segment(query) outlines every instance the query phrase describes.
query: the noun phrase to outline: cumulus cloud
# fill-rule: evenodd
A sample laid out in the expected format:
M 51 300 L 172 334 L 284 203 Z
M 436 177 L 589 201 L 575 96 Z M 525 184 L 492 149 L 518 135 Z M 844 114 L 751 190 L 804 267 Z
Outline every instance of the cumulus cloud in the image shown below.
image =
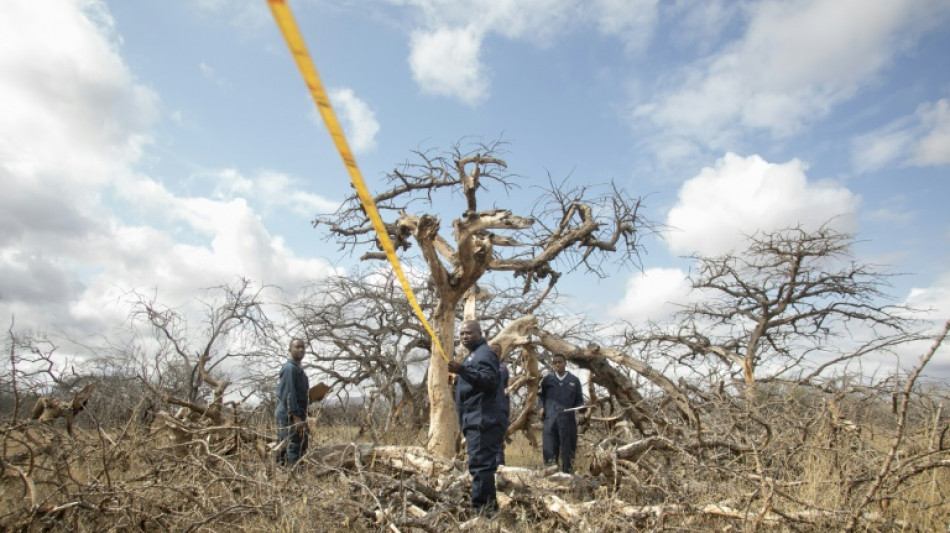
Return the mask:
M 652 268 L 635 274 L 628 278 L 622 300 L 610 308 L 609 316 L 628 321 L 634 324 L 643 326 L 652 322 L 661 323 L 668 320 L 685 304 L 690 302 L 690 287 L 686 272 L 676 268 Z
M 950 319 L 950 271 L 935 281 L 930 287 L 916 287 L 911 289 L 906 299 L 906 304 L 913 308 L 922 310 L 927 312 L 942 322 Z
M 696 176 L 685 182 L 678 191 L 678 201 L 668 213 L 666 224 L 672 228 L 668 241 L 671 251 L 682 254 L 718 255 L 740 248 L 745 235 L 750 235 L 759 230 L 775 230 L 801 225 L 807 228 L 816 228 L 832 219 L 832 224 L 841 231 L 852 232 L 856 230 L 856 216 L 859 198 L 846 188 L 834 184 L 810 181 L 806 175 L 807 166 L 797 159 L 781 164 L 770 163 L 756 155 L 745 157 L 728 153 L 712 167 L 706 167 Z
M 411 32 L 409 63 L 413 78 L 424 93 L 453 98 L 471 105 L 484 101 L 491 92 L 491 69 L 482 60 L 484 42 L 489 36 L 496 35 L 507 39 L 524 41 L 544 48 L 567 32 L 582 28 L 593 27 L 602 34 L 620 39 L 630 53 L 642 51 L 650 41 L 658 16 L 657 0 L 596 0 L 585 2 L 558 0 L 478 0 L 467 2 L 440 0 L 415 0 L 401 1 L 389 0 L 393 3 L 411 6 L 418 14 L 421 24 Z
M 477 104 L 486 98 L 490 89 L 489 73 L 479 57 L 484 33 L 472 28 L 441 28 L 430 32 L 414 31 L 409 41 L 411 49 L 409 60 L 413 78 L 425 93 L 456 98 L 467 104 Z
M 339 202 L 329 200 L 319 195 L 306 191 L 307 184 L 301 180 L 289 175 L 271 170 L 263 170 L 247 176 L 238 169 L 230 168 L 202 171 L 194 177 L 200 180 L 207 181 L 212 185 L 211 196 L 218 200 L 226 201 L 241 198 L 249 202 L 252 206 L 265 212 L 269 212 L 278 209 L 287 209 L 303 217 L 334 212 L 340 206 Z M 158 185 L 158 183 L 145 185 L 147 189 Z M 125 190 L 128 194 L 135 194 L 136 190 Z M 138 182 L 136 189 L 144 185 Z
M 157 97 L 150 89 L 133 81 L 132 77 L 112 48 L 110 41 L 115 35 L 99 33 L 111 31 L 111 19 L 99 10 L 97 20 L 105 21 L 98 27 L 70 2 L 53 2 L 44 10 L 28 2 L 5 3 L 0 25 L 0 99 L 4 103 L 4 120 L 0 122 L 0 155 L 5 170 L 31 181 L 54 173 L 64 187 L 85 187 L 90 181 L 102 183 L 108 180 L 117 163 L 129 162 L 137 157 L 148 136 L 145 128 L 157 115 Z
M 380 126 L 372 109 L 362 100 L 356 96 L 353 90 L 346 88 L 331 90 L 329 96 L 330 100 L 341 117 L 342 125 L 352 149 L 356 153 L 366 152 L 376 148 L 376 136 L 380 130 Z
M 923 311 L 923 316 L 933 321 L 934 331 L 939 330 L 950 318 L 950 273 L 945 273 L 930 286 L 912 288 L 909 292 L 905 302 L 910 307 Z M 940 376 L 945 379 L 950 378 L 950 346 L 944 343 L 934 357 L 930 365 L 929 374 Z M 931 347 L 932 341 L 918 343 L 903 351 L 905 361 L 914 362 Z
M 130 290 L 156 290 L 173 305 L 191 301 L 199 288 L 224 284 L 242 276 L 294 290 L 309 281 L 335 271 L 324 259 L 299 257 L 265 226 L 256 207 L 274 204 L 297 210 L 333 205 L 317 196 L 302 193 L 290 178 L 265 171 L 246 178 L 237 170 L 221 172 L 217 195 L 207 198 L 185 196 L 136 171 L 158 113 L 159 95 L 135 79 L 119 55 L 120 40 L 105 4 L 98 2 L 16 2 L 4 2 L 0 19 L 0 99 L 5 105 L 4 120 L 0 121 L 0 179 L 5 187 L 0 199 L 0 317 L 15 316 L 18 327 L 54 328 L 78 335 L 101 332 L 121 322 L 128 314 L 122 298 Z
M 716 53 L 685 67 L 665 80 L 657 97 L 636 107 L 635 116 L 652 124 L 670 136 L 686 138 L 713 149 L 726 149 L 748 130 L 766 131 L 775 137 L 785 137 L 828 115 L 834 106 L 852 97 L 862 84 L 881 72 L 914 38 L 909 30 L 924 27 L 935 14 L 947 11 L 946 4 L 932 0 L 865 2 L 861 0 L 824 1 L 820 0 L 797 0 L 789 2 L 766 1 L 750 4 L 746 12 L 748 23 L 740 38 Z

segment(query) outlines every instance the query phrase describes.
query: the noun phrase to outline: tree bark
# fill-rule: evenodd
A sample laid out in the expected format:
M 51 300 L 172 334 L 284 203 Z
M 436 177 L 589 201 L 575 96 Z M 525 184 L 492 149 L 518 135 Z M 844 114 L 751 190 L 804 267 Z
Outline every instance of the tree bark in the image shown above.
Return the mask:
M 430 410 L 427 449 L 441 457 L 452 457 L 456 452 L 456 445 L 459 428 L 452 387 L 449 382 L 449 375 L 446 362 L 438 351 L 433 349 L 430 354 L 427 385 L 430 401 Z M 455 301 L 450 303 L 440 298 L 433 321 L 433 328 L 449 358 L 454 353 L 451 349 L 454 343 Z

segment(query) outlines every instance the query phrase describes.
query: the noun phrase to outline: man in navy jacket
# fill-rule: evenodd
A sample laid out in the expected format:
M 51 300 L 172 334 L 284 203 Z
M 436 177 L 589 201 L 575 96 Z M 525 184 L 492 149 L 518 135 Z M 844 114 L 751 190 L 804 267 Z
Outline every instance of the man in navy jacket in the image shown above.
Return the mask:
M 543 420 L 542 449 L 545 464 L 556 464 L 560 456 L 563 473 L 573 473 L 573 462 L 577 445 L 577 426 L 574 408 L 583 406 L 583 393 L 579 379 L 571 373 L 566 371 L 566 361 L 563 355 L 555 354 L 552 361 L 554 372 L 547 374 L 540 383 L 539 399 L 541 406 L 541 416 Z
M 453 360 L 448 362 L 448 371 L 457 374 L 455 398 L 460 427 L 466 440 L 469 458 L 468 465 L 472 480 L 471 502 L 475 511 L 493 514 L 498 510 L 494 477 L 497 469 L 497 458 L 508 422 L 503 406 L 504 389 L 500 379 L 499 362 L 483 338 L 478 321 L 469 320 L 462 323 L 460 330 L 460 342 L 470 351 L 462 363 Z
M 289 441 L 279 453 L 277 459 L 279 463 L 293 467 L 307 449 L 308 439 L 306 422 L 309 399 L 309 380 L 301 365 L 306 349 L 306 342 L 300 339 L 293 339 L 290 344 L 288 359 L 281 368 L 277 388 L 277 404 L 275 415 L 278 428 L 278 442 L 282 443 L 285 439 Z

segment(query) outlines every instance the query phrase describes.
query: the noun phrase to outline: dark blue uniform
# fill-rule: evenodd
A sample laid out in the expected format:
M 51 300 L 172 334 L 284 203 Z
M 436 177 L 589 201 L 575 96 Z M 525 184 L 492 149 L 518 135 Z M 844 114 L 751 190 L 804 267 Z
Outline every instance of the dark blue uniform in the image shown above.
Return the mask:
M 565 409 L 583 406 L 583 393 L 579 379 L 569 372 L 565 372 L 563 379 L 559 379 L 553 371 L 543 378 L 540 385 L 539 400 L 545 411 L 545 418 L 543 422 L 543 459 L 546 464 L 557 463 L 560 456 L 563 472 L 571 474 L 577 445 L 577 427 L 575 411 L 564 412 Z
M 281 368 L 277 388 L 277 407 L 275 411 L 275 416 L 278 428 L 278 443 L 288 439 L 290 443 L 279 453 L 277 461 L 292 467 L 300 458 L 307 449 L 308 442 L 306 430 L 302 436 L 292 429 L 292 422 L 291 415 L 295 415 L 306 423 L 309 398 L 309 380 L 301 365 L 289 358 Z
M 475 510 L 497 510 L 497 505 L 494 475 L 497 469 L 497 459 L 508 423 L 508 418 L 504 408 L 504 387 L 501 382 L 498 358 L 482 339 L 470 352 L 459 368 L 455 397 L 460 426 L 467 442 L 469 471 L 472 477 L 472 505 Z

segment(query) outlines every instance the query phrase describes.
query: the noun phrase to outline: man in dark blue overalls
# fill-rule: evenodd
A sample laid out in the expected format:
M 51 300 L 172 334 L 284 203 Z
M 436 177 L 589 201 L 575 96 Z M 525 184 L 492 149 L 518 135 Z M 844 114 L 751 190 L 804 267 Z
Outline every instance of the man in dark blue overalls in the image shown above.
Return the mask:
M 306 451 L 308 446 L 307 419 L 309 380 L 301 365 L 307 346 L 305 340 L 295 339 L 291 341 L 289 357 L 280 370 L 277 391 L 277 405 L 275 414 L 278 430 L 278 443 L 285 443 L 277 458 L 278 463 L 293 467 Z
M 475 321 L 464 321 L 460 329 L 460 342 L 470 351 L 462 363 L 453 360 L 448 362 L 448 371 L 457 374 L 455 397 L 460 426 L 466 440 L 469 458 L 468 465 L 472 480 L 471 502 L 475 511 L 490 514 L 496 513 L 498 509 L 494 477 L 497 469 L 497 458 L 508 422 L 502 401 L 504 390 L 500 377 L 499 362 L 483 338 L 479 323 Z
M 571 373 L 566 371 L 566 361 L 563 355 L 555 354 L 552 361 L 554 372 L 548 374 L 541 380 L 539 397 L 543 427 L 542 451 L 545 464 L 557 464 L 560 456 L 562 472 L 573 473 L 573 462 L 577 445 L 577 426 L 574 408 L 583 406 L 583 393 L 579 379 Z

